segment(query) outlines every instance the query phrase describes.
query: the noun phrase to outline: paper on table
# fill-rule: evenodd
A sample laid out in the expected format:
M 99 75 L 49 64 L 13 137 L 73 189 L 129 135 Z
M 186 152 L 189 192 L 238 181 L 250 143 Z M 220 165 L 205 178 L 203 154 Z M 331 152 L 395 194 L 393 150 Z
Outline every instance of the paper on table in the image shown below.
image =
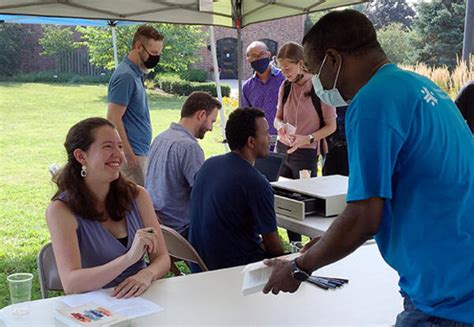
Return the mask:
M 242 270 L 243 277 L 242 292 L 244 295 L 248 295 L 256 293 L 261 291 L 267 282 L 272 272 L 272 267 L 268 267 L 262 261 L 249 264 Z M 291 254 L 279 257 L 281 259 L 288 260 L 292 260 L 300 256 L 300 252 Z
M 86 304 L 92 302 L 96 303 L 110 309 L 116 313 L 131 319 L 163 311 L 164 308 L 152 302 L 139 297 L 135 297 L 127 299 L 116 299 L 110 295 L 113 290 L 99 290 L 96 291 L 80 294 L 66 296 L 61 299 L 66 305 L 74 307 Z

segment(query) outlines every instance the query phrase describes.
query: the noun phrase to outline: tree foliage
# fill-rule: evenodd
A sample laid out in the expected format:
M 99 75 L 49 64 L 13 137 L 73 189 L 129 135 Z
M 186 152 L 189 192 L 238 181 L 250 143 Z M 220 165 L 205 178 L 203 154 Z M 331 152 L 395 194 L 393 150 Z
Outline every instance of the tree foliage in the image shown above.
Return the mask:
M 56 59 L 56 64 L 63 65 L 65 60 L 65 55 L 71 53 L 77 47 L 73 41 L 73 31 L 70 27 L 66 27 L 51 25 L 43 25 L 43 35 L 39 40 L 39 44 L 43 47 L 43 51 L 40 55 L 50 56 Z
M 0 75 L 5 76 L 10 76 L 19 71 L 20 60 L 21 58 L 20 54 L 29 44 L 28 42 L 24 42 L 24 38 L 30 33 L 30 30 L 24 26 L 20 26 L 19 24 L 0 24 Z
M 371 21 L 374 25 L 376 29 L 378 29 L 392 23 L 397 23 L 401 24 L 406 27 L 410 27 L 414 19 L 416 14 L 413 8 L 404 0 L 374 0 L 367 4 L 363 11 Z
M 411 44 L 413 42 L 414 32 L 408 28 L 399 23 L 392 23 L 378 30 L 377 35 L 378 40 L 391 62 L 399 64 L 414 64 L 416 60 L 416 55 Z
M 198 50 L 205 45 L 207 33 L 199 26 L 164 24 L 150 24 L 153 26 L 165 36 L 163 49 L 160 62 L 158 69 L 162 71 L 180 73 L 188 69 L 190 65 L 200 60 L 197 54 Z M 113 70 L 114 64 L 111 29 L 107 27 L 77 27 L 77 31 L 81 32 L 83 40 L 79 43 L 88 47 L 91 64 Z M 128 26 L 119 26 L 116 28 L 117 34 L 117 43 L 119 62 L 130 50 L 133 36 L 137 28 L 136 24 Z
M 429 65 L 446 65 L 452 69 L 456 64 L 456 60 L 461 56 L 462 50 L 465 10 L 465 0 L 432 0 L 434 1 L 420 3 L 417 7 L 419 17 L 415 22 L 413 26 L 417 36 L 414 45 L 418 50 L 417 59 Z

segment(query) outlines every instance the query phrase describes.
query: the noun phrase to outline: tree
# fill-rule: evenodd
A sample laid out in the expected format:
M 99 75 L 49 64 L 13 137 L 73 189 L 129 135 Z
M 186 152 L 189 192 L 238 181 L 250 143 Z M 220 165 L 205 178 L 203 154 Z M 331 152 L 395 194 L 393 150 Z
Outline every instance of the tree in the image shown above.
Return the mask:
M 56 62 L 56 64 L 62 67 L 64 66 L 66 59 L 65 55 L 72 53 L 76 46 L 73 41 L 73 31 L 71 28 L 52 25 L 43 25 L 43 35 L 39 40 L 39 44 L 43 47 L 43 51 L 40 55 L 50 56 L 54 58 Z
M 429 65 L 445 65 L 452 69 L 456 64 L 456 60 L 461 56 L 462 50 L 465 10 L 465 0 L 433 0 L 430 2 L 426 2 L 420 3 L 417 7 L 418 17 L 414 22 L 413 27 L 416 32 L 417 37 L 414 42 L 414 47 L 418 49 L 417 56 L 418 60 Z
M 163 49 L 158 67 L 159 71 L 164 71 L 180 73 L 186 71 L 190 65 L 198 61 L 199 57 L 197 55 L 198 50 L 205 45 L 207 34 L 200 26 L 163 24 L 150 24 L 153 26 L 165 36 Z M 82 41 L 78 44 L 87 46 L 89 51 L 90 60 L 92 64 L 109 69 L 114 69 L 114 63 L 112 45 L 112 37 L 110 28 L 86 27 L 78 27 L 76 28 L 82 35 Z M 121 26 L 116 28 L 117 34 L 117 44 L 119 60 L 125 56 L 130 50 L 133 36 L 138 26 Z
M 304 25 L 305 31 L 305 35 L 313 25 L 321 18 L 328 13 L 332 11 L 333 10 L 322 10 L 324 11 L 319 11 L 308 14 L 305 20 L 305 27 Z M 361 12 L 363 12 L 365 8 L 365 5 L 361 4 L 355 4 L 357 5 L 352 5 L 344 7 L 342 8 L 347 9 L 352 9 Z
M 414 10 L 410 5 L 406 3 L 406 0 L 374 0 L 366 5 L 365 9 L 363 11 L 371 21 L 374 25 L 376 29 L 381 28 L 391 23 L 399 23 L 406 27 L 410 27 L 416 14 Z
M 25 37 L 29 35 L 30 31 L 27 27 L 16 24 L 0 24 L 0 76 L 10 76 L 16 73 L 19 69 L 20 59 L 21 59 L 19 53 L 31 44 L 28 42 L 24 42 Z
M 413 31 L 399 23 L 392 23 L 378 30 L 377 35 L 378 40 L 391 62 L 399 64 L 413 64 L 416 62 L 415 53 L 412 49 L 411 44 L 414 37 L 414 31 Z

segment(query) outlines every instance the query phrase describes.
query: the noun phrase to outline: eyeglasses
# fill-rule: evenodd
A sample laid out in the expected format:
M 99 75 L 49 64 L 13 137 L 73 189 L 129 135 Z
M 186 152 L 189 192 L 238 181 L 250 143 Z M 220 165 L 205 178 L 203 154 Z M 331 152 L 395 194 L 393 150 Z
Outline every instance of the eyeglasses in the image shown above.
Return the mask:
M 142 42 L 139 42 L 143 45 L 142 46 L 147 54 L 150 56 L 155 57 L 153 56 L 158 56 L 156 55 L 155 55 L 149 52 Z
M 253 61 L 258 60 L 264 58 L 265 54 L 266 56 L 266 51 L 263 51 L 258 54 L 253 54 L 247 55 L 247 59 L 250 61 Z

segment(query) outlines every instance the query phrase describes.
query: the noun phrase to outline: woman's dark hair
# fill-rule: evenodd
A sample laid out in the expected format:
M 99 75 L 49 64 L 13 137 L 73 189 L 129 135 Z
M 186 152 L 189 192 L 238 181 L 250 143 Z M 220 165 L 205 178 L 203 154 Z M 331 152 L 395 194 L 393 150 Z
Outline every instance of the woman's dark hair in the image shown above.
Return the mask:
M 116 128 L 111 122 L 103 118 L 96 117 L 83 120 L 75 124 L 69 131 L 64 144 L 68 157 L 65 165 L 53 180 L 58 185 L 58 190 L 51 200 L 60 200 L 67 204 L 72 211 L 80 217 L 85 219 L 102 221 L 106 220 L 105 213 L 97 209 L 97 200 L 91 191 L 86 185 L 84 179 L 81 175 L 82 166 L 75 158 L 73 152 L 77 149 L 87 151 L 95 140 L 97 129 L 104 126 Z M 124 219 L 126 215 L 131 209 L 133 199 L 138 195 L 138 188 L 133 182 L 129 181 L 120 174 L 118 179 L 112 182 L 108 193 L 105 200 L 105 209 L 111 219 L 118 221 Z
M 225 133 L 229 146 L 231 150 L 239 150 L 243 148 L 247 143 L 248 137 L 255 137 L 257 132 L 256 119 L 259 118 L 265 118 L 265 114 L 262 110 L 255 108 L 238 108 L 231 113 L 225 127 Z

